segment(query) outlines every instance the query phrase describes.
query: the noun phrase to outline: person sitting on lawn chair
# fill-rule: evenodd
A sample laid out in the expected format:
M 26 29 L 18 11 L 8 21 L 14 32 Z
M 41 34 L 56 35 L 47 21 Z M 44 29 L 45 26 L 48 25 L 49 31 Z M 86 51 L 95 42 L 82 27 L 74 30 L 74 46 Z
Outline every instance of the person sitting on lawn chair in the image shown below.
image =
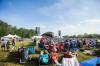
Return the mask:
M 45 42 L 44 44 L 43 40 L 41 40 L 39 46 L 39 48 L 44 50 L 45 48 L 46 50 L 45 46 Z
M 40 63 L 47 64 L 48 64 L 49 60 L 49 54 L 47 50 L 44 50 L 44 52 L 40 54 L 39 63 L 40 66 Z
M 25 63 L 25 62 L 29 57 L 27 48 L 26 48 L 22 46 L 21 47 L 20 46 L 18 50 L 19 52 L 19 57 L 20 63 Z
M 79 63 L 75 55 L 75 53 L 70 52 L 72 51 L 68 51 L 64 53 L 64 56 L 62 60 L 62 66 L 79 66 Z
M 51 62 L 52 60 L 55 64 L 56 62 L 56 65 L 61 66 L 61 65 L 58 61 L 59 57 L 59 53 L 58 55 L 57 50 L 53 50 L 53 52 L 51 54 Z
M 64 50 L 64 43 L 62 41 L 59 47 L 60 51 L 63 52 Z

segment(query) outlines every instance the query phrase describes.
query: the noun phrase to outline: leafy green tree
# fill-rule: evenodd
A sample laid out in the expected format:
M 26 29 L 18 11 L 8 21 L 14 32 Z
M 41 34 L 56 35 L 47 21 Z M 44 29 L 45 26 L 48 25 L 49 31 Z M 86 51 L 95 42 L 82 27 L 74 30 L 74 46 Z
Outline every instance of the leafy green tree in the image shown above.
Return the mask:
M 29 38 L 33 36 L 34 34 L 35 36 L 35 30 L 31 29 L 20 28 L 18 29 L 15 25 L 14 27 L 1 20 L 0 21 L 0 37 L 10 34 L 16 35 L 14 34 L 21 36 L 23 38 Z

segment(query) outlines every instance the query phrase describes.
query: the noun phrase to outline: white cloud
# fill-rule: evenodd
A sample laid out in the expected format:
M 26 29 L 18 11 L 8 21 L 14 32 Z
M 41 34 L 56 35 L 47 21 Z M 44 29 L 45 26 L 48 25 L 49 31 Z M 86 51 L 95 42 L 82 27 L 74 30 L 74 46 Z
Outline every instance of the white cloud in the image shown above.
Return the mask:
M 82 1 L 80 0 L 78 3 L 78 0 L 59 0 L 61 1 L 53 5 L 48 7 L 40 8 L 40 13 L 42 13 L 42 14 L 50 16 L 54 18 L 56 20 L 51 20 L 52 22 L 52 26 L 51 30 L 52 29 L 51 31 L 54 31 L 57 35 L 57 30 L 59 30 L 59 29 L 63 31 L 63 35 L 68 34 L 70 35 L 75 34 L 91 33 L 100 33 L 99 27 L 100 23 L 100 16 L 97 15 L 100 14 L 99 11 L 98 2 L 93 0 L 89 1 L 91 0 L 86 0 Z M 56 21 L 56 25 L 54 25 L 55 23 Z M 48 27 L 50 27 L 49 25 Z
M 54 28 L 52 25 L 46 26 L 45 26 L 44 30 L 50 29 L 48 30 L 55 32 L 55 35 L 59 34 L 57 33 L 59 29 L 60 30 L 62 31 L 62 35 L 67 35 L 65 34 L 70 35 L 75 35 L 76 33 L 76 35 L 80 34 L 89 33 L 100 33 L 99 27 L 100 23 L 100 20 L 98 19 L 90 19 L 82 21 L 80 23 L 74 24 L 68 24 L 64 23 L 66 24 L 62 23 L 64 24 L 60 23 L 57 25 L 56 24 Z
M 38 22 L 38 20 L 36 21 L 32 21 L 36 23 L 32 24 L 34 25 L 29 25 L 29 29 L 30 27 L 31 26 L 31 28 L 38 27 L 36 26 L 41 27 L 41 33 L 48 32 L 46 31 L 51 31 L 55 32 L 56 36 L 58 31 L 58 30 L 62 30 L 62 35 L 66 35 L 66 34 L 70 35 L 77 34 L 82 34 L 86 32 L 87 33 L 100 33 L 99 27 L 100 23 L 100 17 L 99 2 L 96 1 L 98 0 L 58 0 L 60 1 L 50 6 L 48 6 L 42 7 L 36 10 L 35 11 L 34 9 L 30 11 L 31 13 L 31 11 L 34 12 L 36 11 L 36 15 L 37 13 L 36 18 L 38 14 L 39 15 L 46 16 L 49 18 L 45 19 L 44 17 L 44 21 L 40 20 L 42 22 Z M 13 21 L 17 21 L 19 20 L 15 20 L 17 19 L 14 17 L 16 19 L 12 19 Z M 23 23 L 24 21 L 26 19 L 23 19 Z M 32 13 L 33 15 L 35 14 L 33 13 Z M 35 16 L 31 17 L 34 18 L 34 17 Z M 17 17 L 19 17 L 18 15 Z M 27 20 L 29 20 L 28 18 Z M 41 18 L 42 20 L 42 17 Z
M 83 31 L 87 33 L 100 33 L 99 27 L 100 29 L 99 24 L 100 26 L 100 19 L 89 19 L 87 20 L 81 21 L 80 23 L 80 27 L 79 28 Z
M 100 25 L 100 19 L 87 19 L 89 20 L 85 20 L 80 23 L 83 23 L 96 25 Z

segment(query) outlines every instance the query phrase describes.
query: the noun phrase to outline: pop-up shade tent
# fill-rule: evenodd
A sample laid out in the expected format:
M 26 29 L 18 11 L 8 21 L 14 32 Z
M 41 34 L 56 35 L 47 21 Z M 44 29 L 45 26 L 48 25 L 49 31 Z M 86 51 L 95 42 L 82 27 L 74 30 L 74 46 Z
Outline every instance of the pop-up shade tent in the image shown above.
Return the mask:
M 1 38 L 1 39 L 10 40 L 12 40 L 12 38 L 16 37 L 16 39 L 20 39 L 22 38 L 16 35 L 7 34 L 9 35 L 2 37 Z
M 18 38 L 22 38 L 17 35 L 13 35 L 9 34 L 6 36 L 3 37 L 6 38 L 11 38 L 15 37 Z
M 81 65 L 82 66 L 97 66 L 95 65 L 100 64 L 100 57 L 94 57 L 94 58 L 84 61 L 80 63 Z
M 6 36 L 3 37 L 10 38 L 14 37 L 14 35 L 13 35 L 9 34 Z
M 39 38 L 39 39 L 43 37 L 41 36 L 34 36 L 31 38 L 35 39 L 33 38 Z
M 17 35 L 12 35 L 17 38 L 21 38 L 21 37 Z

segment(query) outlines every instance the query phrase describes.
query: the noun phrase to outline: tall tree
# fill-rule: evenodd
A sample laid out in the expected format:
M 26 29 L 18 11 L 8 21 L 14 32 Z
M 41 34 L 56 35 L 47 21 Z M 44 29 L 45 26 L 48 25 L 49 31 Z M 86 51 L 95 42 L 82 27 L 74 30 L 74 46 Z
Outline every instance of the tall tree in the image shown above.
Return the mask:
M 29 38 L 33 36 L 34 34 L 35 36 L 35 30 L 31 29 L 19 28 L 19 29 L 15 26 L 13 27 L 5 22 L 1 20 L 0 21 L 0 37 L 10 34 L 16 35 L 14 34 L 21 36 L 23 38 Z

